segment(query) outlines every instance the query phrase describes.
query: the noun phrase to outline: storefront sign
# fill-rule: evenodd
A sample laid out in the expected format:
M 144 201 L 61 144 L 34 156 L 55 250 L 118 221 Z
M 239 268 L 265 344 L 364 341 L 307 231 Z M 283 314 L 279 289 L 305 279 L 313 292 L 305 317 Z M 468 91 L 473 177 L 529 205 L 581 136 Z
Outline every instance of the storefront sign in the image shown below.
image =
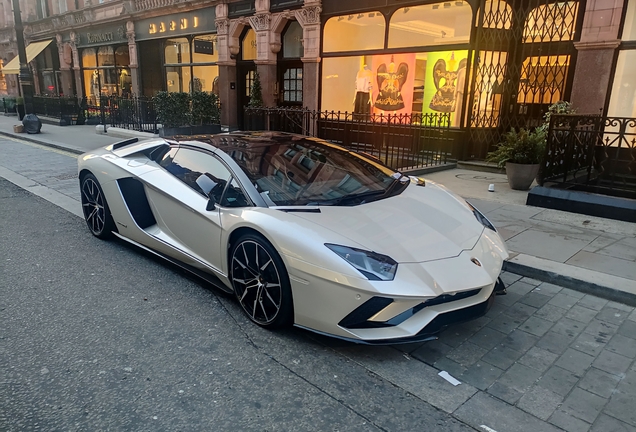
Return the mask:
M 114 26 L 95 28 L 84 32 L 78 33 L 79 37 L 78 47 L 94 46 L 109 45 L 119 43 L 123 43 L 127 41 L 125 26 L 123 24 L 115 27 Z
M 192 12 L 145 19 L 135 22 L 136 41 L 184 35 L 207 33 L 216 32 L 215 19 L 215 8 L 211 8 Z

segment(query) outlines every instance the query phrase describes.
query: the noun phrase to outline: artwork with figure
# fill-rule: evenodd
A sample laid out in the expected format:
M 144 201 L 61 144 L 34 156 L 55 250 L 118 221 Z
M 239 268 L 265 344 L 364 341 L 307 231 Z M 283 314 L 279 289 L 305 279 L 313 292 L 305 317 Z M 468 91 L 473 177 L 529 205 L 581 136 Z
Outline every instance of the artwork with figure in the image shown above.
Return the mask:
M 377 81 L 379 90 L 379 94 L 374 105 L 378 109 L 386 111 L 395 111 L 403 109 L 405 105 L 401 92 L 402 88 L 407 80 L 409 69 L 408 64 L 402 62 L 396 67 L 393 56 L 388 66 L 384 62 L 377 68 Z

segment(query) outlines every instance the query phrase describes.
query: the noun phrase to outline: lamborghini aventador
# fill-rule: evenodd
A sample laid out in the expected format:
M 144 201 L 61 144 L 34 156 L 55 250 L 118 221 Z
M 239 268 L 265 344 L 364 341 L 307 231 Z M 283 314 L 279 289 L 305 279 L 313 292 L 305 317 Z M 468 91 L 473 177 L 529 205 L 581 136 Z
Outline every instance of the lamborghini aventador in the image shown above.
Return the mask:
M 78 160 L 82 208 L 90 232 L 98 238 L 118 237 L 189 270 L 234 295 L 249 319 L 266 329 L 294 325 L 320 333 L 362 343 L 374 344 L 408 342 L 429 339 L 451 324 L 483 315 L 491 305 L 496 294 L 506 291 L 499 276 L 508 253 L 505 244 L 493 225 L 474 207 L 439 184 L 392 170 L 370 155 L 357 153 L 320 139 L 278 132 L 236 133 L 219 135 L 145 140 L 130 139 L 81 155 Z

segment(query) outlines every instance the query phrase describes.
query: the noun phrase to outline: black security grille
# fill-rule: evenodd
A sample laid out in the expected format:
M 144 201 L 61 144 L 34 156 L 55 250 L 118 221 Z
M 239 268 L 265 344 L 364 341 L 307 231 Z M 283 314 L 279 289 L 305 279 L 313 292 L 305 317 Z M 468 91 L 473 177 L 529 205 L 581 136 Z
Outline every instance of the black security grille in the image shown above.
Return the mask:
M 470 146 L 465 157 L 482 159 L 499 141 L 500 135 L 512 127 L 533 127 L 541 124 L 543 115 L 551 104 L 567 98 L 570 90 L 575 54 L 573 43 L 577 39 L 582 23 L 579 11 L 584 9 L 584 0 L 559 2 L 547 0 L 534 0 L 516 1 L 508 3 L 502 0 L 481 0 L 476 22 L 474 51 L 472 56 L 473 68 L 471 87 L 472 100 L 467 103 L 466 124 L 469 131 Z

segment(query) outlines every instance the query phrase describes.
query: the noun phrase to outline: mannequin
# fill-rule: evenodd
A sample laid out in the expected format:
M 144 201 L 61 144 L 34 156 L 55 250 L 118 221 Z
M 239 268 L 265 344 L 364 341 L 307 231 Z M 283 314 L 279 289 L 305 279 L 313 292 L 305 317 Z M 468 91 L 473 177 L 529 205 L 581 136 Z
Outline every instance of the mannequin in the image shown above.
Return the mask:
M 364 64 L 362 68 L 358 72 L 356 78 L 356 94 L 354 100 L 354 113 L 356 114 L 369 115 L 372 102 L 371 98 L 372 84 L 372 73 L 368 65 Z

